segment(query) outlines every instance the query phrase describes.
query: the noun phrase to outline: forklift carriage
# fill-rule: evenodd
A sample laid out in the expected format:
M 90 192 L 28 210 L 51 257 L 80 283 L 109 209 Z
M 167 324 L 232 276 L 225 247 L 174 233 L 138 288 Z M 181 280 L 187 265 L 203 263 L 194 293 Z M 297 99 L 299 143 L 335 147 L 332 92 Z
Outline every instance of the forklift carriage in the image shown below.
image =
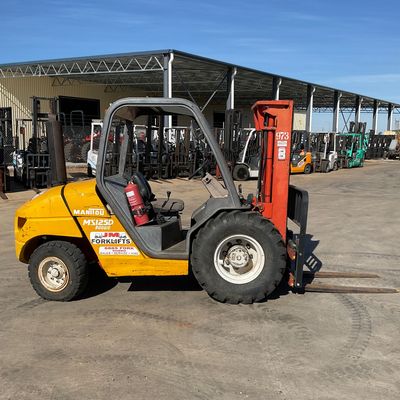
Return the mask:
M 29 264 L 29 277 L 36 292 L 45 299 L 67 301 L 80 296 L 86 287 L 92 262 L 97 262 L 109 277 L 187 275 L 191 269 L 199 284 L 217 301 L 233 303 L 250 303 L 263 300 L 273 292 L 285 276 L 292 287 L 300 290 L 303 285 L 303 268 L 308 202 L 308 193 L 289 184 L 290 155 L 293 101 L 258 101 L 253 107 L 255 126 L 261 137 L 260 171 L 258 175 L 257 192 L 244 199 L 236 189 L 228 166 L 207 122 L 198 107 L 191 102 L 183 99 L 149 98 L 126 98 L 114 102 L 106 112 L 99 148 L 95 179 L 71 183 L 50 189 L 17 210 L 15 222 L 16 252 L 18 260 Z M 157 115 L 161 119 L 175 114 L 186 121 L 191 120 L 200 130 L 218 165 L 222 182 L 206 172 L 207 160 L 190 175 L 189 179 L 203 172 L 202 182 L 211 196 L 192 213 L 190 226 L 182 227 L 181 214 L 184 208 L 183 200 L 170 198 L 170 192 L 165 199 L 156 199 L 148 182 L 140 172 L 132 169 L 133 126 Z M 117 155 L 109 134 L 116 119 L 121 126 Z M 299 231 L 296 235 L 288 231 L 288 217 L 298 226 Z M 116 168 L 109 168 L 109 161 L 114 160 Z M 134 201 L 127 201 L 128 190 Z

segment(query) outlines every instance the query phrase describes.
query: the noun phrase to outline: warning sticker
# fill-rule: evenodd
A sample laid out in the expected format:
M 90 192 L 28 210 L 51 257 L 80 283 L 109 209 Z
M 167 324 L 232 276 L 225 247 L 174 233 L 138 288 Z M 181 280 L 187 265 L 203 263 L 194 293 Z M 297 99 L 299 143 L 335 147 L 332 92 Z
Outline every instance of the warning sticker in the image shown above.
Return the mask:
M 286 148 L 284 147 L 278 147 L 278 160 L 285 160 L 286 156 Z
M 139 253 L 138 249 L 134 247 L 118 246 L 100 246 L 99 250 L 99 254 L 102 255 L 128 255 L 135 256 L 139 255 Z
M 107 244 L 111 245 L 116 244 L 130 244 L 131 240 L 128 235 L 124 232 L 91 232 L 90 235 L 90 242 L 93 244 Z

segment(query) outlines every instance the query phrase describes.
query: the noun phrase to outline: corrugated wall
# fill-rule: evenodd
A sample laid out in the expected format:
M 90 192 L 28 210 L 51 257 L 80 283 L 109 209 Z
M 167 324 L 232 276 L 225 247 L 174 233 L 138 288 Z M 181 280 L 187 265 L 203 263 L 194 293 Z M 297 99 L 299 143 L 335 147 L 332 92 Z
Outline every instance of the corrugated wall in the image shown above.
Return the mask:
M 110 103 L 118 98 L 134 94 L 132 93 L 128 94 L 124 92 L 106 93 L 103 86 L 77 84 L 65 86 L 52 86 L 53 79 L 46 77 L 33 77 L 31 78 L 12 78 L 0 79 L 0 107 L 11 107 L 13 120 L 13 137 L 16 133 L 16 119 L 31 118 L 32 96 L 43 97 L 48 97 L 67 96 L 96 99 L 100 100 L 101 114 L 103 115 Z M 40 103 L 42 112 L 48 112 L 48 103 L 45 101 Z M 31 125 L 27 124 L 27 135 L 30 136 Z
M 29 78 L 10 78 L 0 79 L 0 107 L 11 107 L 13 120 L 13 136 L 16 136 L 16 119 L 31 118 L 31 106 L 33 96 L 42 97 L 48 97 L 67 96 L 96 99 L 100 100 L 101 113 L 103 117 L 105 111 L 111 102 L 119 98 L 129 96 L 139 96 L 144 94 L 136 92 L 131 88 L 127 88 L 123 91 L 110 93 L 104 91 L 104 86 L 100 85 L 86 84 L 75 84 L 63 86 L 53 86 L 53 79 L 46 77 L 31 77 Z M 305 129 L 305 115 L 300 113 L 295 113 L 294 120 L 294 129 Z M 212 125 L 214 111 L 224 112 L 224 105 L 217 107 L 209 107 L 204 111 L 208 120 Z M 243 121 L 245 126 L 253 125 L 252 115 L 250 110 L 243 110 Z M 48 106 L 47 102 L 42 102 L 41 105 L 42 112 L 46 112 Z M 27 126 L 27 138 L 30 134 L 31 127 L 29 123 Z

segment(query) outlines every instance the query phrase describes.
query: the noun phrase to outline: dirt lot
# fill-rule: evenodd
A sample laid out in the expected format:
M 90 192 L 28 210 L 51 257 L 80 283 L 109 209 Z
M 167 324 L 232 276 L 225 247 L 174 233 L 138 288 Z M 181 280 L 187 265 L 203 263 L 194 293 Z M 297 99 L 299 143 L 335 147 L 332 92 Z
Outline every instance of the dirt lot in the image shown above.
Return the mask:
M 7 399 L 250 399 L 398 399 L 400 391 L 400 294 L 296 294 L 281 292 L 266 303 L 235 306 L 217 303 L 185 279 L 146 278 L 104 285 L 81 300 L 69 303 L 46 302 L 38 298 L 28 283 L 26 267 L 15 260 L 13 241 L 13 215 L 16 208 L 33 195 L 32 191 L 9 194 L 9 200 L 0 200 L 1 235 L 0 240 L 0 399 Z M 364 168 L 307 176 L 293 176 L 292 182 L 310 192 L 309 233 L 309 265 L 323 266 L 321 270 L 378 272 L 382 278 L 359 281 L 339 280 L 335 283 L 393 287 L 400 287 L 400 161 L 369 161 Z M 173 196 L 199 201 L 204 196 L 200 182 L 179 181 L 151 183 L 155 192 L 161 194 L 172 188 Z M 254 181 L 244 185 L 244 193 L 256 186 Z

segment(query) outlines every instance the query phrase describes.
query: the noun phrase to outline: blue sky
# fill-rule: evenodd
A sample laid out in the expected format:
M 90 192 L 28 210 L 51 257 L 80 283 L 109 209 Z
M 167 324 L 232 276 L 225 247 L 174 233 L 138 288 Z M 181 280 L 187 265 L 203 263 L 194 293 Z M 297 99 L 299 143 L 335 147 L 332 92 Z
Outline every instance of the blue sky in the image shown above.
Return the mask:
M 331 86 L 400 103 L 400 1 L 387 0 L 379 4 L 375 1 L 343 0 L 328 1 L 294 0 L 213 1 L 207 0 L 194 1 L 172 0 L 96 0 L 39 0 L 33 1 L 1 0 L 0 34 L 1 40 L 0 63 L 42 59 L 172 48 L 237 64 Z

